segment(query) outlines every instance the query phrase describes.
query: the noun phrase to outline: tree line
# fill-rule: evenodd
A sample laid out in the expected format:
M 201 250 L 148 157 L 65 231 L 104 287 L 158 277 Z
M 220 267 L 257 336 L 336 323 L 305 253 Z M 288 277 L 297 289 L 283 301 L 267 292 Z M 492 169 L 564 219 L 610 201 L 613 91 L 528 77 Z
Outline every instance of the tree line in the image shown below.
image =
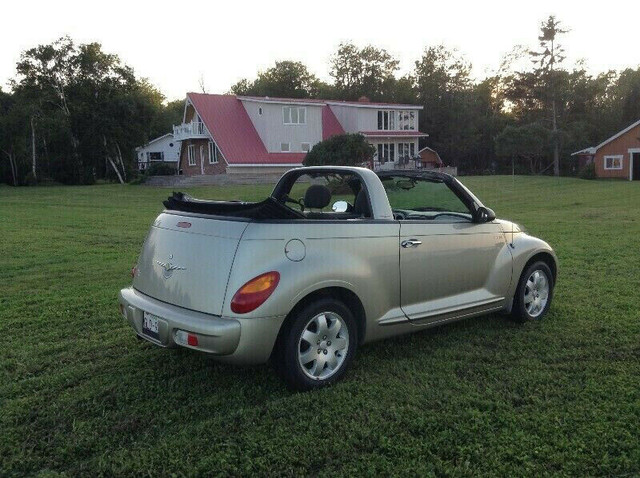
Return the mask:
M 90 184 L 101 179 L 127 181 L 135 167 L 134 148 L 157 136 L 164 134 L 181 118 L 183 101 L 166 103 L 163 95 L 145 79 L 136 78 L 132 68 L 126 65 L 115 55 L 104 52 L 98 43 L 76 45 L 70 38 L 64 37 L 50 44 L 41 45 L 23 52 L 16 66 L 16 76 L 10 83 L 11 92 L 0 91 L 0 173 L 4 182 L 15 185 L 28 184 L 52 180 L 66 184 Z
M 399 61 L 384 49 L 368 46 L 361 48 L 351 43 L 341 44 L 329 62 L 330 83 L 320 81 L 302 62 L 281 61 L 252 80 L 243 79 L 231 87 L 231 92 L 242 95 L 357 100 L 364 96 L 374 101 L 416 104 L 425 107 L 420 113 L 420 130 L 430 135 L 419 145 L 434 148 L 447 164 L 456 166 L 465 174 L 503 173 L 538 174 L 577 174 L 577 164 L 571 153 L 599 142 L 640 118 L 640 67 L 591 74 L 583 61 L 569 69 L 564 65 L 565 55 L 561 38 L 567 31 L 555 17 L 551 16 L 541 23 L 536 48 L 516 46 L 501 62 L 497 70 L 481 79 L 473 78 L 471 64 L 461 54 L 442 45 L 426 47 L 410 73 L 398 77 Z
M 446 164 L 455 166 L 464 174 L 516 173 L 525 174 L 577 174 L 572 152 L 597 143 L 640 118 L 640 67 L 591 74 L 583 62 L 567 68 L 561 38 L 568 31 L 552 16 L 541 23 L 536 48 L 516 47 L 502 60 L 498 69 L 480 79 L 473 77 L 471 63 L 460 53 L 441 45 L 427 46 L 409 74 L 399 76 L 399 60 L 384 49 L 371 45 L 361 47 L 349 42 L 340 44 L 329 61 L 330 82 L 322 81 L 300 61 L 276 61 L 274 66 L 258 73 L 255 79 L 243 79 L 230 87 L 230 93 L 241 95 L 348 100 L 366 98 L 375 101 L 422 105 L 419 128 L 430 135 L 419 144 L 437 150 Z M 127 181 L 135 170 L 134 148 L 171 130 L 171 125 L 181 121 L 183 100 L 167 102 L 162 93 L 146 80 L 136 77 L 133 69 L 95 43 L 77 45 L 66 36 L 50 44 L 23 51 L 8 92 L 0 91 L 0 180 L 10 184 L 30 184 L 50 180 L 70 184 L 89 184 L 101 179 Z

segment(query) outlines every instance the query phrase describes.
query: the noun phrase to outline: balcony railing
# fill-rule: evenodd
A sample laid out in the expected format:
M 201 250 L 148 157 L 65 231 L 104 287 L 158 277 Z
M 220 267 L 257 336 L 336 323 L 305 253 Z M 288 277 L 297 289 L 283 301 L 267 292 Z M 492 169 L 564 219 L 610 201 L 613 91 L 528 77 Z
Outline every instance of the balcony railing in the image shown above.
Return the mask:
M 174 140 L 180 141 L 188 139 L 201 138 L 207 138 L 209 135 L 207 128 L 203 122 L 191 122 L 189 123 L 183 123 L 179 125 L 174 125 L 173 128 Z

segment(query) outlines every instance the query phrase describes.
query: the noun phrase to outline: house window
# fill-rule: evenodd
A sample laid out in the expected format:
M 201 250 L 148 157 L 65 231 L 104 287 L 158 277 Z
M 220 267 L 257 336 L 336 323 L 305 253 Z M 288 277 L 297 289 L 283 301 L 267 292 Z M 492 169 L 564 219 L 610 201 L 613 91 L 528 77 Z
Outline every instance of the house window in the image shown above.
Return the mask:
M 416 128 L 417 119 L 415 111 L 403 110 L 380 110 L 378 113 L 378 130 L 415 130 Z
M 379 110 L 378 113 L 378 130 L 395 130 L 396 111 L 390 110 Z
M 215 144 L 211 141 L 208 144 L 209 165 L 210 164 L 217 164 L 219 160 L 218 159 L 218 150 Z
M 614 156 L 604 156 L 604 170 L 621 170 L 623 167 L 623 155 L 616 155 Z
M 281 151 L 284 152 L 289 152 L 290 150 L 290 143 L 281 143 Z
M 398 130 L 416 130 L 416 115 L 414 111 L 398 111 Z
M 309 152 L 310 150 L 310 143 L 301 143 L 301 150 L 304 152 Z
M 162 152 L 151 152 L 147 153 L 147 159 L 150 161 L 163 161 L 164 159 L 164 153 Z
M 391 162 L 395 161 L 395 143 L 379 143 L 377 146 L 377 159 L 380 163 Z
M 283 106 L 283 120 L 284 124 L 306 124 L 306 107 L 301 107 Z
M 403 158 L 413 159 L 415 156 L 415 143 L 398 143 L 398 158 L 405 159 Z
M 196 145 L 188 145 L 187 151 L 188 163 L 189 166 L 194 166 L 196 165 L 195 146 Z

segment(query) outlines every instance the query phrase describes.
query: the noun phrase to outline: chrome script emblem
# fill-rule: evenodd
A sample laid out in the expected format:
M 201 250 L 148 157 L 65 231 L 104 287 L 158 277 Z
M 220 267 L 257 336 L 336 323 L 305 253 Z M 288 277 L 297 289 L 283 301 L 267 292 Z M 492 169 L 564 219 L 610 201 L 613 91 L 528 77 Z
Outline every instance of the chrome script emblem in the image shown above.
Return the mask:
M 164 279 L 168 279 L 172 276 L 174 271 L 181 270 L 186 270 L 186 267 L 179 266 L 170 262 L 163 262 L 157 260 L 156 262 L 159 266 L 163 268 L 163 275 Z M 173 258 L 173 254 L 169 255 L 169 259 Z

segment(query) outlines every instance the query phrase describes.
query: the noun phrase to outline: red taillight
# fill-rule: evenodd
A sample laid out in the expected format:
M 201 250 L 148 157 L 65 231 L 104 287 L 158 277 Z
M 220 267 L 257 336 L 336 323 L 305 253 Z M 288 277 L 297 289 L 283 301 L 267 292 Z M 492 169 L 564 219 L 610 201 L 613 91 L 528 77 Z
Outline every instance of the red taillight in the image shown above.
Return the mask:
M 256 277 L 243 285 L 234 295 L 231 302 L 231 310 L 235 313 L 242 314 L 250 312 L 256 309 L 266 301 L 278 285 L 280 277 L 279 273 L 275 271 L 271 271 Z
M 131 278 L 135 278 L 137 276 L 138 272 L 138 269 L 136 264 L 131 270 Z
M 187 342 L 189 346 L 198 346 L 198 338 L 197 336 L 192 334 L 188 334 L 187 338 Z

